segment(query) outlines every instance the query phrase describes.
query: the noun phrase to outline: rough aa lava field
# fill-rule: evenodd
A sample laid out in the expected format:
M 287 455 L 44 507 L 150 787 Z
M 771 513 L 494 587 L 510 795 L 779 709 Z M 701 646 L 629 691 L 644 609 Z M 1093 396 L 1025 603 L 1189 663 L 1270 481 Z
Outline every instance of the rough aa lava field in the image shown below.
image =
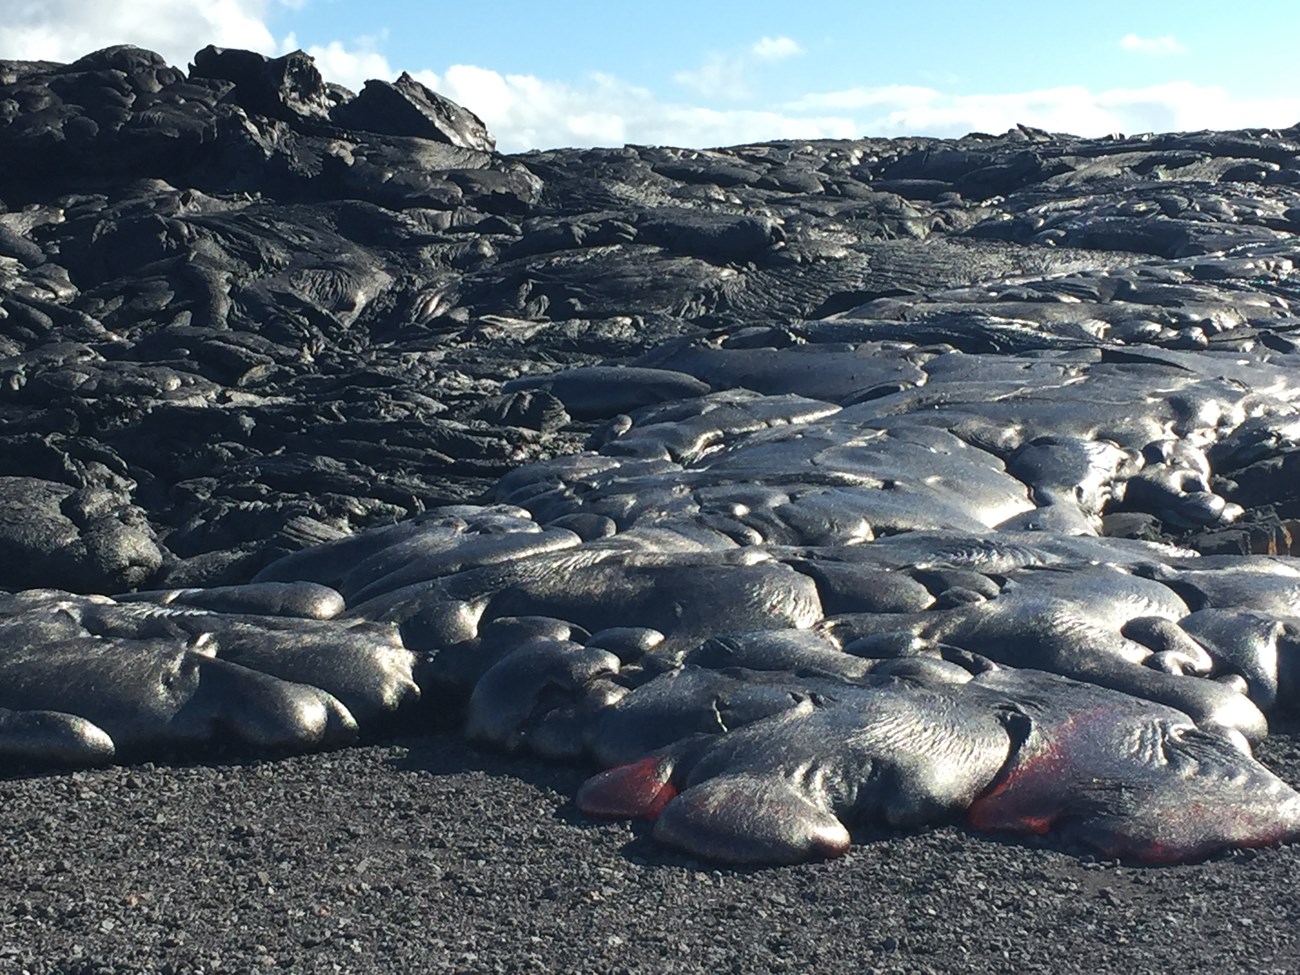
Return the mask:
M 1295 129 L 1079 138 L 1024 128 L 963 138 L 776 142 L 704 151 L 642 146 L 500 155 L 479 119 L 406 76 L 353 93 L 323 82 L 309 59 L 205 48 L 184 71 L 139 48 L 115 47 L 71 63 L 0 61 L 0 772 L 4 772 L 0 969 L 46 971 L 447 969 L 1025 971 L 1294 971 L 1300 760 L 1291 714 L 1300 693 L 1300 133 Z

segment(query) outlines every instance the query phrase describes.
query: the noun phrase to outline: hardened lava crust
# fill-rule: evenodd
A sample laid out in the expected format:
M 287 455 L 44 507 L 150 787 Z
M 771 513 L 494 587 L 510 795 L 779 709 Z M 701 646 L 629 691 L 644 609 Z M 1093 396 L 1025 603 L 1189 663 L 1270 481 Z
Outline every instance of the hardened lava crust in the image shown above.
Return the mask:
M 0 60 L 0 861 L 0 972 L 467 971 L 1294 972 L 1300 675 L 1300 129 L 1078 137 L 1026 128 L 954 139 L 779 141 L 705 151 L 645 146 L 500 154 L 479 118 L 406 76 L 353 93 L 322 81 L 309 58 L 206 48 L 183 70 L 140 48 L 112 47 L 68 64 Z

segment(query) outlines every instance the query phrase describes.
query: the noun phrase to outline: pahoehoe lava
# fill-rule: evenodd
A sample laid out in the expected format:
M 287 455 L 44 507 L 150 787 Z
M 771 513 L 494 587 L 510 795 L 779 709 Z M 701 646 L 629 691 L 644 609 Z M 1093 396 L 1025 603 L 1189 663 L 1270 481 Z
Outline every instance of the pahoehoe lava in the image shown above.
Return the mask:
M 113 47 L 69 63 L 0 61 L 0 772 L 75 767 L 212 750 L 281 756 L 433 723 L 502 748 L 602 768 L 577 794 L 586 814 L 654 819 L 654 838 L 703 857 L 745 863 L 791 862 L 844 852 L 855 828 L 964 823 L 975 830 L 1054 835 L 1114 857 L 1171 863 L 1300 837 L 1300 794 L 1251 756 L 1272 715 L 1300 704 L 1300 274 L 1300 128 L 1082 139 L 1025 128 L 964 138 L 775 142 L 704 151 L 639 146 L 500 155 L 481 120 L 407 76 L 353 93 L 323 82 L 309 58 L 204 48 L 185 72 L 138 48 Z

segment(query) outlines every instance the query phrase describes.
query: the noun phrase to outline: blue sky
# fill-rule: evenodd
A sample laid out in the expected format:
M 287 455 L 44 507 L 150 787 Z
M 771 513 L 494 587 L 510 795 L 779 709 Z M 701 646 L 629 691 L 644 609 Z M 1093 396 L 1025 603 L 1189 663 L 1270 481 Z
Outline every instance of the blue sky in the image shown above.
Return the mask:
M 868 0 L 705 2 L 612 0 L 486 0 L 453 2 L 356 0 L 0 0 L 0 57 L 66 60 L 108 43 L 130 42 L 153 48 L 180 65 L 205 43 L 250 47 L 274 55 L 300 46 L 313 55 L 325 76 L 358 90 L 367 77 L 392 78 L 403 69 L 483 116 L 506 152 L 536 147 L 641 142 L 704 146 L 772 138 L 874 135 L 959 135 L 971 130 L 1002 131 L 1018 122 L 1077 133 L 1291 125 L 1300 122 L 1300 69 L 1293 49 L 1300 36 L 1300 3 L 1290 0 L 1053 3 L 1049 0 L 936 0 L 909 4 Z

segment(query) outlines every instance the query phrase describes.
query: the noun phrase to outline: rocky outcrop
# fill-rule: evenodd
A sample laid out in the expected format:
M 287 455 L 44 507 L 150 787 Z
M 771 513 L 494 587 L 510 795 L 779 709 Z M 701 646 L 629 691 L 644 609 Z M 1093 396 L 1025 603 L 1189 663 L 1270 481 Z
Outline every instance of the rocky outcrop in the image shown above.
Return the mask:
M 339 105 L 332 114 L 336 121 L 356 128 L 390 135 L 429 139 L 468 149 L 489 152 L 495 149 L 495 141 L 477 116 L 426 87 L 404 72 L 394 83 L 370 79 L 358 96 Z

